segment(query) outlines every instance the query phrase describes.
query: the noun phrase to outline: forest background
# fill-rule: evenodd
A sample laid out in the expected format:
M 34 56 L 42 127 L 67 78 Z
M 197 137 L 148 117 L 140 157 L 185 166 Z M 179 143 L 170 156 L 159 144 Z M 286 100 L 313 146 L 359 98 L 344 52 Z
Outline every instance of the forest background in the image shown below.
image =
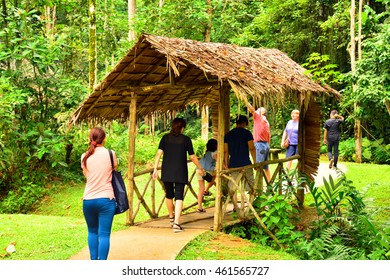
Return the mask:
M 88 124 L 68 128 L 69 117 L 91 91 L 92 87 L 102 79 L 128 51 L 142 32 L 166 36 L 255 47 L 277 48 L 305 67 L 319 83 L 327 83 L 342 93 L 342 101 L 329 97 L 321 98 L 323 122 L 328 117 L 330 109 L 336 108 L 346 117 L 340 147 L 343 160 L 384 164 L 390 164 L 390 49 L 389 0 L 364 1 L 304 0 L 265 0 L 261 1 L 239 0 L 132 0 L 127 1 L 111 0 L 100 1 L 71 0 L 51 1 L 45 0 L 14 1 L 1 0 L 0 61 L 0 213 L 27 213 L 35 208 L 56 182 L 81 181 L 80 156 L 87 148 Z M 139 122 L 139 131 L 145 131 L 137 139 L 136 170 L 142 169 L 153 160 L 158 138 L 166 129 L 168 120 L 159 120 L 153 130 L 146 119 Z M 127 165 L 128 130 L 126 126 L 113 122 L 107 129 L 109 134 L 107 145 L 116 151 L 120 158 L 120 169 L 125 170 Z M 288 103 L 284 107 L 270 110 L 268 115 L 272 128 L 272 147 L 279 147 L 282 131 L 296 105 Z M 181 113 L 189 122 L 186 132 L 194 141 L 198 156 L 203 153 L 205 140 L 201 138 L 200 107 L 190 106 Z M 238 108 L 237 101 L 232 97 L 231 116 L 236 115 Z

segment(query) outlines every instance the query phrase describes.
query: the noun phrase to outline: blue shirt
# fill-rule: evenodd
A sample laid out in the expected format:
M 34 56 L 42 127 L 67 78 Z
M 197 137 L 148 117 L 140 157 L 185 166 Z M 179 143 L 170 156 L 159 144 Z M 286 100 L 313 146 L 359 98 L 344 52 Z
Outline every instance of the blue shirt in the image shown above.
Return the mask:
M 224 143 L 227 143 L 230 157 L 229 163 L 228 167 L 231 168 L 240 167 L 252 164 L 249 157 L 249 150 L 248 141 L 253 140 L 253 136 L 251 132 L 244 128 L 240 127 L 236 127 L 227 133 L 224 138 Z

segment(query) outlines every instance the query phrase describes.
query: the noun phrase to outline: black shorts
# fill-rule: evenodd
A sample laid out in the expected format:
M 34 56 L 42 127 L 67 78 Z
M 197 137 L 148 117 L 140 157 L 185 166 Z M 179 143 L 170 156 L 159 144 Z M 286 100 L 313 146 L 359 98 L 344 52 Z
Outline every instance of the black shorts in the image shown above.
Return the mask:
M 182 183 L 164 182 L 164 184 L 166 192 L 166 198 L 171 199 L 175 198 L 175 200 L 183 200 L 184 198 L 184 191 L 185 185 L 186 184 Z

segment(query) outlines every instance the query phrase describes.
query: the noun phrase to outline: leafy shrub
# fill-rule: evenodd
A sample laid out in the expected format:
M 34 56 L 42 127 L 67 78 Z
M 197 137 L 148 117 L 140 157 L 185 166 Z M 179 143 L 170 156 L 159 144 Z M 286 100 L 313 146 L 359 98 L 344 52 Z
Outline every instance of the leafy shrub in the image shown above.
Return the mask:
M 316 209 L 318 214 L 318 220 L 312 226 L 309 239 L 298 242 L 292 245 L 293 249 L 302 259 L 342 259 L 346 260 L 361 259 L 388 259 L 390 256 L 390 246 L 388 242 L 390 239 L 389 230 L 385 229 L 382 231 L 377 230 L 369 220 L 369 215 L 366 211 L 362 196 L 342 172 L 338 172 L 338 179 L 335 181 L 330 175 L 328 180 L 324 179 L 325 186 L 321 189 L 314 187 L 314 184 L 309 184 L 310 193 L 313 197 L 314 201 L 313 205 Z
M 41 200 L 48 191 L 40 185 L 29 182 L 25 182 L 22 186 L 15 190 L 11 190 L 8 194 L 3 200 L 0 205 L 0 213 L 27 213 L 30 211 L 34 210 L 37 205 L 39 205 Z
M 254 208 L 259 215 L 266 226 L 275 236 L 281 243 L 286 244 L 294 243 L 303 234 L 294 231 L 295 226 L 293 222 L 298 212 L 297 207 L 297 202 L 295 198 L 295 194 L 298 188 L 288 182 L 292 178 L 297 176 L 297 172 L 291 172 L 291 174 L 283 176 L 281 182 L 277 182 L 272 186 L 268 186 L 266 192 L 260 195 L 254 200 L 253 205 Z M 257 219 L 254 219 L 231 229 L 231 233 L 261 244 L 266 245 L 274 246 L 273 240 L 264 230 Z M 283 194 L 278 193 L 281 187 L 283 190 Z
M 378 164 L 386 164 L 390 163 L 390 144 L 385 144 L 383 139 L 379 139 L 377 140 L 371 141 L 367 138 L 362 138 L 362 158 L 363 162 L 372 162 Z M 339 147 L 339 156 L 345 161 L 349 161 L 354 162 L 356 158 L 356 148 L 355 141 L 352 137 L 348 139 L 340 142 Z M 320 151 L 323 155 L 327 153 L 327 145 L 322 145 Z

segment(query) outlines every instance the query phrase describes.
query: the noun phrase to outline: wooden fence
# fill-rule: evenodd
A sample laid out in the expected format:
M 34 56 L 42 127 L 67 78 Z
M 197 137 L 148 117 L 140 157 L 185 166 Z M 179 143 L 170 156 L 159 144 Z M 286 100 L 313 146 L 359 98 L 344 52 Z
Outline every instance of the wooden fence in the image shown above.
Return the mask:
M 240 197 L 240 204 L 238 216 L 239 220 L 247 219 L 249 217 L 257 214 L 252 205 L 253 200 L 255 196 L 261 194 L 266 186 L 273 186 L 279 183 L 281 193 L 282 187 L 282 181 L 290 185 L 293 185 L 293 178 L 290 178 L 290 174 L 284 169 L 283 164 L 290 160 L 299 159 L 299 155 L 294 156 L 287 159 L 278 159 L 278 153 L 281 151 L 276 149 L 272 151 L 272 159 L 266 162 L 257 163 L 240 168 L 234 168 L 226 170 L 222 170 L 219 175 L 223 177 L 223 185 L 230 184 L 233 188 L 233 192 L 237 193 Z M 133 194 L 128 196 L 136 198 L 129 203 L 133 206 L 127 213 L 126 220 L 126 224 L 130 225 L 134 224 L 142 205 L 150 219 L 154 219 L 163 216 L 162 213 L 165 209 L 165 192 L 163 183 L 159 176 L 156 181 L 152 179 L 153 168 L 134 173 L 133 186 Z M 188 183 L 185 188 L 184 195 L 186 199 L 184 201 L 183 211 L 191 208 L 197 205 L 197 197 L 198 189 L 193 187 L 198 186 L 196 174 L 196 169 L 190 173 Z M 245 180 L 242 180 L 247 169 L 254 168 L 254 180 L 252 188 L 254 192 L 246 193 L 244 186 Z M 274 169 L 269 182 L 266 177 L 263 168 L 264 164 L 268 164 L 270 169 Z M 222 216 L 226 211 L 227 206 L 231 200 L 231 196 L 225 193 L 225 197 L 221 213 Z M 237 171 L 239 175 L 233 178 L 230 174 Z M 188 196 L 192 197 L 196 200 L 190 200 Z M 144 176 L 143 180 L 136 179 Z M 143 185 L 140 185 L 142 180 Z

